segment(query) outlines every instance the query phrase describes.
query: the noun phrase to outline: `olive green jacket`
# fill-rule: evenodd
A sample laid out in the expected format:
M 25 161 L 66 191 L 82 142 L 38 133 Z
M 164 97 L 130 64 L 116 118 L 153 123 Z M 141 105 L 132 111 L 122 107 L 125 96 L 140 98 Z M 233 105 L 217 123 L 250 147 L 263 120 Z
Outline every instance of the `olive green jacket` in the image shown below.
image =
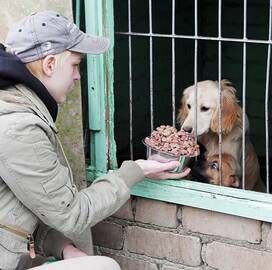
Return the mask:
M 92 247 L 90 227 L 112 214 L 128 200 L 130 188 L 138 181 L 143 178 L 143 173 L 139 166 L 133 161 L 124 162 L 118 171 L 104 175 L 99 178 L 88 188 L 78 191 L 73 181 L 72 173 L 57 136 L 57 129 L 47 109 L 34 92 L 22 85 L 17 85 L 6 90 L 0 90 L 0 223 L 13 225 L 32 233 L 37 227 L 40 221 L 62 233 L 69 238 L 80 248 L 88 254 L 92 254 Z M 0 269 L 15 269 L 21 254 L 27 252 L 27 240 L 0 228 Z M 41 251 L 43 243 L 39 243 Z

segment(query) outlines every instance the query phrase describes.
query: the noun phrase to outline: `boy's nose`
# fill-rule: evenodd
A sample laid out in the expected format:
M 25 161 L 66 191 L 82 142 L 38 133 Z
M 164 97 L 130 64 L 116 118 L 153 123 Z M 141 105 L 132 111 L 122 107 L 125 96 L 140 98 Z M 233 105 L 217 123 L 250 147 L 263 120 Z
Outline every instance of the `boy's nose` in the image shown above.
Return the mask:
M 79 71 L 77 71 L 74 77 L 75 82 L 76 81 L 80 80 L 81 77 Z

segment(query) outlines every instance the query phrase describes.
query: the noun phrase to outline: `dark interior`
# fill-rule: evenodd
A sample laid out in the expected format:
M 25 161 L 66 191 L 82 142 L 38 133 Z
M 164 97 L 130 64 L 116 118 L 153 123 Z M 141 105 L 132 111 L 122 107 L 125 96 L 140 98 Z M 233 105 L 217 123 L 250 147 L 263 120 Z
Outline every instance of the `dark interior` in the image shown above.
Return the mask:
M 266 172 L 265 165 L 265 92 L 267 57 L 268 44 L 247 44 L 246 111 L 250 121 L 250 136 L 260 159 L 264 179 Z M 145 157 L 145 148 L 140 141 L 151 133 L 150 118 L 149 37 L 132 36 L 132 78 L 133 100 L 133 145 L 134 159 Z M 130 159 L 129 134 L 129 91 L 128 36 L 116 33 L 115 38 L 114 74 L 115 108 L 115 137 L 117 145 L 117 156 L 119 164 L 126 159 Z M 172 51 L 171 38 L 153 38 L 153 63 L 154 111 L 154 127 L 172 123 L 172 103 L 171 99 L 172 79 Z M 175 48 L 176 77 L 175 81 L 176 101 L 176 110 L 178 109 L 182 90 L 194 83 L 194 40 L 184 39 L 176 39 Z M 242 100 L 243 44 L 235 42 L 222 42 L 222 77 L 230 80 L 237 90 L 237 97 Z M 269 1 L 261 0 L 249 0 L 247 8 L 247 37 L 251 39 L 268 40 L 269 6 Z M 209 79 L 218 80 L 218 41 L 198 41 L 198 81 Z M 243 3 L 232 0 L 222 1 L 222 36 L 229 38 L 243 38 Z M 210 0 L 199 1 L 198 10 L 198 35 L 216 37 L 218 33 L 218 9 L 217 2 Z M 175 34 L 180 35 L 194 35 L 194 1 L 175 1 Z M 152 13 L 153 33 L 171 34 L 172 8 L 172 1 L 153 1 Z M 132 32 L 149 33 L 149 21 L 148 0 L 142 1 L 131 1 L 131 22 Z M 128 2 L 121 0 L 114 0 L 115 32 L 128 32 Z

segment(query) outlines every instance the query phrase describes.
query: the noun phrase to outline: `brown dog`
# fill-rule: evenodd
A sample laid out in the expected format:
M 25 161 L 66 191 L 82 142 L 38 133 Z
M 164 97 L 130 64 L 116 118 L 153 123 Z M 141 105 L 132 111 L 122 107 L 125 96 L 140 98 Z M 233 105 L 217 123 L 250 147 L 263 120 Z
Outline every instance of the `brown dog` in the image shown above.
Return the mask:
M 195 102 L 195 86 L 190 86 L 184 90 L 177 119 L 183 130 L 196 134 L 199 141 L 205 146 L 206 150 L 205 157 L 208 160 L 219 155 L 219 110 L 218 101 L 219 95 L 218 82 L 212 81 L 202 81 L 197 84 L 197 102 Z M 227 80 L 221 80 L 221 95 L 222 99 L 221 114 L 222 146 L 222 153 L 230 156 L 234 159 L 232 165 L 237 177 L 241 180 L 242 170 L 242 114 L 242 110 L 235 95 L 236 91 L 232 84 Z M 264 185 L 260 176 L 258 159 L 251 142 L 249 138 L 249 124 L 247 117 L 245 121 L 246 143 L 246 151 L 245 155 L 246 159 L 245 177 L 246 181 L 246 189 L 254 190 L 265 191 Z M 195 130 L 195 112 L 197 112 L 197 130 Z
M 222 183 L 220 183 L 220 174 L 219 155 L 215 155 L 208 157 L 206 161 L 205 161 L 201 172 L 203 176 L 207 178 L 209 183 L 217 185 L 221 185 L 229 187 L 234 187 L 238 188 L 240 184 L 239 177 L 237 176 L 237 172 L 235 171 L 236 165 L 235 166 L 236 161 L 235 160 L 231 155 L 227 154 L 222 154 L 222 160 L 221 158 L 222 166 Z

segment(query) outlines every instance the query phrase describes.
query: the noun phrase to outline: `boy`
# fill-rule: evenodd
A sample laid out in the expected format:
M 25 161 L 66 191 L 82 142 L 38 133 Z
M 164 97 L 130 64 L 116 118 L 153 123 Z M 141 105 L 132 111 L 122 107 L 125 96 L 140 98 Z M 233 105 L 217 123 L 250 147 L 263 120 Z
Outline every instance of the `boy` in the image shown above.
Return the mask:
M 169 172 L 179 164 L 176 162 L 162 163 L 150 160 L 125 161 L 117 171 L 100 177 L 89 187 L 78 192 L 73 182 L 72 173 L 69 165 L 57 136 L 55 122 L 57 115 L 58 104 L 65 101 L 66 97 L 80 77 L 78 68 L 83 54 L 89 53 L 96 54 L 105 52 L 109 46 L 109 40 L 104 37 L 95 37 L 84 33 L 75 25 L 59 13 L 51 11 L 45 11 L 30 14 L 12 27 L 8 33 L 4 48 L 0 52 L 0 188 L 0 269 L 24 269 L 43 264 L 52 256 L 60 260 L 83 256 L 92 255 L 92 249 L 90 227 L 112 214 L 122 206 L 129 198 L 130 188 L 144 177 L 161 179 L 170 178 L 176 179 L 184 177 L 189 173 L 189 168 L 181 173 L 174 174 Z M 91 269 L 101 269 L 103 258 L 90 257 Z M 120 269 L 114 261 L 104 258 L 107 263 L 102 269 Z

